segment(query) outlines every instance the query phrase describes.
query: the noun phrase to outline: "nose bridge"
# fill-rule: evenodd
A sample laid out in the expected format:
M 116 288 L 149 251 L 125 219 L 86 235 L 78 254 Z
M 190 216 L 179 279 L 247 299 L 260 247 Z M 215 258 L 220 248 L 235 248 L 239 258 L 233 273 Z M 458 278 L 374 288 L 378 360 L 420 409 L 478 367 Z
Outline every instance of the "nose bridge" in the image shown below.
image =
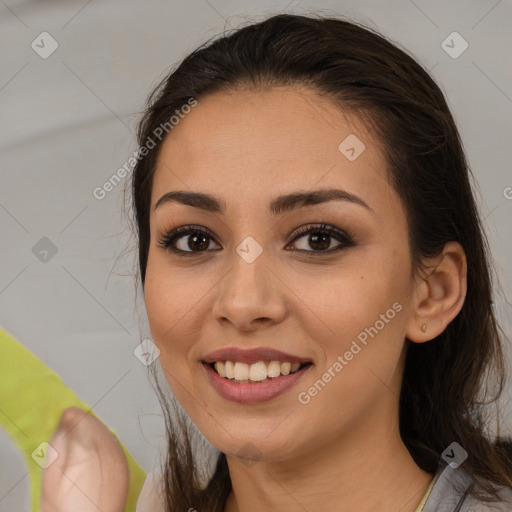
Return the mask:
M 235 248 L 230 258 L 230 269 L 222 280 L 213 310 L 214 316 L 219 320 L 226 319 L 241 329 L 250 329 L 252 322 L 256 320 L 267 319 L 272 322 L 277 322 L 281 321 L 286 312 L 285 300 L 281 290 L 270 270 L 269 251 L 264 249 L 253 237 L 247 237 Z

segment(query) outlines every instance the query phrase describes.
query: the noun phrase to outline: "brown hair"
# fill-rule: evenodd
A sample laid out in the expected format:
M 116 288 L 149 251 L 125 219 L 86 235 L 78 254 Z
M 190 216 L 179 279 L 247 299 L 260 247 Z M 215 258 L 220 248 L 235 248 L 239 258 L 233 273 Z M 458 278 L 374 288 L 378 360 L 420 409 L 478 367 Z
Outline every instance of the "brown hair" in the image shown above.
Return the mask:
M 498 438 L 494 444 L 485 436 L 487 419 L 484 406 L 499 399 L 504 383 L 504 360 L 497 321 L 493 311 L 490 254 L 471 188 L 469 169 L 458 131 L 441 90 L 426 71 L 407 53 L 372 29 L 340 18 L 281 14 L 242 28 L 202 45 L 184 59 L 152 92 L 138 130 L 138 141 L 141 148 L 154 131 L 192 98 L 199 99 L 207 93 L 246 87 L 260 88 L 299 84 L 307 86 L 361 117 L 383 144 L 389 168 L 389 180 L 401 197 L 407 213 L 411 258 L 415 272 L 423 269 L 422 258 L 440 255 L 446 242 L 456 241 L 461 244 L 467 256 L 467 295 L 461 311 L 438 337 L 426 343 L 413 343 L 409 341 L 400 399 L 399 420 L 402 439 L 418 466 L 433 474 L 442 464 L 441 453 L 455 440 L 470 454 L 463 467 L 482 487 L 484 492 L 471 491 L 475 497 L 488 501 L 494 500 L 492 483 L 512 487 L 512 459 L 509 441 Z M 206 487 L 201 484 L 200 466 L 194 455 L 184 413 L 172 414 L 164 390 L 157 382 L 157 390 L 164 411 L 169 446 L 164 477 L 167 511 L 186 511 L 191 505 L 199 510 L 223 511 L 231 484 L 225 453 L 219 453 L 215 470 Z M 149 222 L 152 181 L 161 140 L 156 148 L 139 157 L 133 173 L 131 188 L 138 241 L 139 269 L 143 287 L 150 239 Z M 495 378 L 496 392 L 487 402 L 487 381 Z

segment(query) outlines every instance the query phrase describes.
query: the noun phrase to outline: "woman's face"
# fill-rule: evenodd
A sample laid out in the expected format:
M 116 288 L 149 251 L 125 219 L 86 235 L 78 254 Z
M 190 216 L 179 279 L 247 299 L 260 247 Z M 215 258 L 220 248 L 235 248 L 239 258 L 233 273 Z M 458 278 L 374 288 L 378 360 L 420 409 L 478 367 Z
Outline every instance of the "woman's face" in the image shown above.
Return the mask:
M 400 199 L 387 180 L 387 169 L 381 146 L 358 119 L 307 89 L 284 87 L 263 91 L 253 90 L 217 93 L 200 98 L 197 105 L 177 124 L 162 145 L 153 182 L 150 218 L 151 237 L 145 283 L 145 299 L 152 337 L 161 352 L 160 362 L 170 387 L 194 423 L 213 445 L 230 456 L 250 456 L 263 460 L 286 460 L 351 440 L 367 438 L 375 432 L 396 429 L 405 340 L 415 283 L 411 276 L 407 221 Z M 206 194 L 216 199 L 186 204 L 164 195 L 177 191 Z M 231 381 L 214 372 L 207 362 L 229 360 L 218 371 L 249 382 Z M 165 237 L 174 229 L 192 225 L 192 233 L 183 231 L 165 248 Z M 343 191 L 324 197 L 323 192 L 303 203 L 294 196 L 329 190 Z M 308 363 L 294 374 L 285 375 L 293 363 Z M 213 353 L 225 349 L 238 349 L 230 353 Z

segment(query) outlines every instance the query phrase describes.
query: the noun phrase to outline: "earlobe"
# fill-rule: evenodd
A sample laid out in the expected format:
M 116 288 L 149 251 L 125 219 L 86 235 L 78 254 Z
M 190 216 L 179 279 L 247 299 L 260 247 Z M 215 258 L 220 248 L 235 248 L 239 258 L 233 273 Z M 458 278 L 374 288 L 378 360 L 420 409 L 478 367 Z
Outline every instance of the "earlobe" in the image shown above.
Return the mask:
M 451 321 L 455 318 L 462 308 L 465 299 L 467 288 L 467 265 L 465 253 L 461 245 L 457 242 L 448 242 L 445 246 L 441 256 L 431 261 L 425 275 L 416 290 L 416 300 L 406 333 L 407 338 L 416 343 L 421 343 L 431 340 L 443 332 Z

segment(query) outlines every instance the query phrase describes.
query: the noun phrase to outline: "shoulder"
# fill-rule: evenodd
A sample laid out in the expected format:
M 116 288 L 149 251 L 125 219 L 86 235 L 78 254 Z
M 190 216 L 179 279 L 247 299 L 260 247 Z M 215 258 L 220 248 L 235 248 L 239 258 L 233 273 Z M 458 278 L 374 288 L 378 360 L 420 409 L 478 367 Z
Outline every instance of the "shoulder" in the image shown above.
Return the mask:
M 434 484 L 422 509 L 421 512 L 512 512 L 512 488 L 495 486 L 499 500 L 498 502 L 485 502 L 477 499 L 469 493 L 476 488 L 476 484 L 469 473 L 468 473 L 460 466 L 454 470 L 448 465 L 439 469 L 434 476 Z
M 468 495 L 464 502 L 460 512 L 512 512 L 512 488 L 508 487 L 497 488 L 497 494 L 500 500 L 496 502 L 485 502 L 478 500 L 472 496 Z

